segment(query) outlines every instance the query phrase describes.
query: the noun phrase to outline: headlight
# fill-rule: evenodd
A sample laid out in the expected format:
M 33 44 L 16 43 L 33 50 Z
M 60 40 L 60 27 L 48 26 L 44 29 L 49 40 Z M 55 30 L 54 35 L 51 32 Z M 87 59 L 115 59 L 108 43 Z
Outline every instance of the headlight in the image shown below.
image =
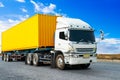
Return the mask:
M 80 55 L 70 54 L 69 56 L 74 58 L 78 58 L 79 56 Z
M 70 45 L 68 45 L 68 48 L 66 52 L 65 51 L 66 54 L 71 53 L 75 52 L 74 51 L 74 48 Z

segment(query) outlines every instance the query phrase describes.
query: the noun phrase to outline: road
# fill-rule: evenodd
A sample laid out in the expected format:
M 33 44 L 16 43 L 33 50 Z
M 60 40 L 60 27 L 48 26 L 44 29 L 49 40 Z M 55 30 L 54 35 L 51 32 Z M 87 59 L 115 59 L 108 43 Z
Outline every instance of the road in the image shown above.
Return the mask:
M 0 80 L 120 80 L 120 63 L 104 62 L 93 63 L 88 69 L 84 70 L 79 68 L 80 69 L 69 69 L 65 70 L 53 69 L 49 67 L 51 66 L 47 65 L 37 67 L 28 65 L 25 65 L 24 62 L 7 62 L 1 61 L 1 57 L 0 59 Z

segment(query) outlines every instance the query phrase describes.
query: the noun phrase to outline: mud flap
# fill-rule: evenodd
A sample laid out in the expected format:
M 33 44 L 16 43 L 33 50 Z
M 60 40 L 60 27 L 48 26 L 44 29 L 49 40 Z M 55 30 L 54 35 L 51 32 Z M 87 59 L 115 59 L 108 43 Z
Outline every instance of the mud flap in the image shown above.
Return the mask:
M 56 68 L 56 58 L 55 60 L 56 56 L 55 53 L 51 53 L 51 68 Z

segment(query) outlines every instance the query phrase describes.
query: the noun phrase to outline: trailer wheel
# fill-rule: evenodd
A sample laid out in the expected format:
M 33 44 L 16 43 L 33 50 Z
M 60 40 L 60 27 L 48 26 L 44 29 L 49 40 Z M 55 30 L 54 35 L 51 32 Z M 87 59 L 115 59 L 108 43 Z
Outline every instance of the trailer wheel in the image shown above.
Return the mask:
M 6 59 L 7 55 L 5 53 L 4 55 L 4 61 L 6 61 Z
M 30 53 L 29 52 L 26 58 L 26 61 L 28 65 L 32 65 L 32 54 Z
M 35 66 L 39 66 L 39 57 L 38 53 L 34 53 L 33 56 L 33 65 Z
M 10 60 L 10 55 L 7 54 L 6 57 L 6 61 L 9 62 Z
M 66 68 L 65 67 L 64 58 L 62 54 L 58 54 L 56 58 L 56 65 L 58 68 L 62 70 Z
M 86 64 L 81 64 L 81 68 L 83 69 L 87 69 L 90 65 L 90 63 Z

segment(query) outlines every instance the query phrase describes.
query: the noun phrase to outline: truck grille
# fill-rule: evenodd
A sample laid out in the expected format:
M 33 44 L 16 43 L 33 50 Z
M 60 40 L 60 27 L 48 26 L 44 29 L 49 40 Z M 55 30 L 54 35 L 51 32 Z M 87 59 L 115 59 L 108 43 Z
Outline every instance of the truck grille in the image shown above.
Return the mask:
M 93 52 L 93 48 L 76 48 L 76 51 L 79 52 Z

